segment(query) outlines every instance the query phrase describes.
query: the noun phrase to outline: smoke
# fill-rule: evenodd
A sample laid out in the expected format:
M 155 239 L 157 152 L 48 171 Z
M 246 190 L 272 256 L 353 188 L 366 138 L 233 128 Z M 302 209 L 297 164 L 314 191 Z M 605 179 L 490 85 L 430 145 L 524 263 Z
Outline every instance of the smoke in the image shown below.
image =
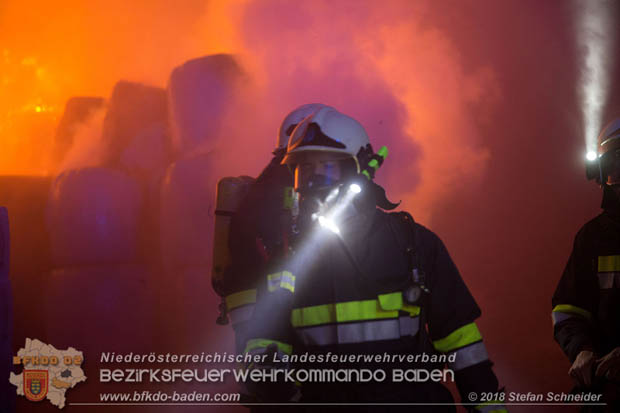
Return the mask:
M 377 36 L 384 52 L 374 55 L 381 75 L 387 82 L 394 96 L 405 106 L 407 115 L 399 135 L 393 138 L 409 139 L 419 145 L 421 153 L 417 171 L 409 171 L 409 176 L 419 173 L 419 187 L 405 195 L 405 207 L 414 211 L 426 222 L 436 203 L 450 195 L 454 187 L 468 183 L 476 183 L 485 172 L 490 153 L 480 137 L 481 133 L 477 123 L 485 120 L 478 115 L 480 109 L 483 113 L 495 105 L 501 95 L 493 69 L 483 66 L 474 68 L 470 73 L 465 72 L 456 46 L 446 34 L 434 28 L 422 28 L 406 19 L 394 25 L 385 25 Z M 395 186 L 398 175 L 389 182 Z M 405 173 L 400 179 L 411 180 Z M 415 51 L 404 55 L 403 51 Z
M 390 1 L 380 4 L 370 1 L 316 1 L 309 3 L 272 1 L 206 2 L 195 0 L 174 8 L 166 1 L 149 2 L 148 6 L 132 2 L 64 2 L 62 7 L 43 2 L 29 3 L 11 2 L 5 5 L 0 18 L 6 52 L 34 63 L 32 77 L 12 76 L 5 91 L 11 102 L 0 108 L 6 113 L 36 108 L 32 102 L 59 110 L 72 95 L 110 96 L 113 85 L 122 79 L 164 87 L 173 67 L 193 58 L 216 52 L 236 53 L 254 81 L 226 116 L 222 159 L 231 159 L 226 164 L 233 172 L 235 164 L 241 173 L 256 174 L 269 158 L 279 123 L 292 108 L 307 102 L 324 102 L 358 119 L 367 129 L 375 149 L 387 144 L 391 154 L 376 178 L 387 187 L 390 198 L 403 200 L 403 207 L 414 210 L 423 221 L 430 221 L 432 206 L 446 195 L 446 189 L 458 181 L 475 182 L 484 171 L 489 154 L 479 139 L 476 114 L 472 113 L 472 104 L 493 106 L 499 96 L 493 69 L 482 66 L 464 70 L 458 49 L 450 38 L 425 21 L 433 2 Z M 2 163 L 6 174 L 17 164 L 24 171 L 43 167 L 14 154 L 11 162 Z M 50 145 L 52 132 L 33 131 L 39 141 Z M 34 82 L 36 86 L 23 93 L 24 85 Z M 9 127 L 5 136 L 14 135 Z
M 64 157 L 57 171 L 64 171 L 68 170 L 102 165 L 108 146 L 103 138 L 103 125 L 107 109 L 103 108 L 97 110 L 93 113 L 83 122 L 77 125 L 73 137 L 73 142 L 68 152 Z
M 241 56 L 260 86 L 261 110 L 253 116 L 262 134 L 270 137 L 269 146 L 273 146 L 277 125 L 290 109 L 306 102 L 323 102 L 357 119 L 365 126 L 375 150 L 386 144 L 391 152 L 387 161 L 377 175 L 379 182 L 385 185 L 391 198 L 403 201 L 402 207 L 415 211 L 417 217 L 425 222 L 431 221 L 432 207 L 453 184 L 477 180 L 484 171 L 489 154 L 480 141 L 476 115 L 471 108 L 474 103 L 481 106 L 494 104 L 499 94 L 493 71 L 490 67 L 477 67 L 465 72 L 457 47 L 445 34 L 422 23 L 430 2 L 393 1 L 380 4 L 370 1 L 315 1 L 310 3 L 270 1 L 248 3 L 240 14 Z
M 604 124 L 603 114 L 607 100 L 616 47 L 612 30 L 614 22 L 614 10 L 617 6 L 608 1 L 585 1 L 577 3 L 577 15 L 576 38 L 578 43 L 584 50 L 580 83 L 584 129 L 584 135 L 588 154 L 597 152 L 597 136 Z

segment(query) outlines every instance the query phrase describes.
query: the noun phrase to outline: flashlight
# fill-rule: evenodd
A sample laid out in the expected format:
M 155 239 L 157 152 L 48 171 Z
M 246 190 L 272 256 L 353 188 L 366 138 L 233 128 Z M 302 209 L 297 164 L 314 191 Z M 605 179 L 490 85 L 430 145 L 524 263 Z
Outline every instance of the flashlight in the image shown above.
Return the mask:
M 329 230 L 338 235 L 340 234 L 340 230 L 338 226 L 335 222 L 335 218 L 337 218 L 344 209 L 348 203 L 350 203 L 357 194 L 361 193 L 362 189 L 360 185 L 354 183 L 349 186 L 347 195 L 338 202 L 330 209 L 329 214 L 313 214 L 313 219 L 318 221 L 320 226 Z M 336 187 L 335 194 L 337 195 L 339 191 Z

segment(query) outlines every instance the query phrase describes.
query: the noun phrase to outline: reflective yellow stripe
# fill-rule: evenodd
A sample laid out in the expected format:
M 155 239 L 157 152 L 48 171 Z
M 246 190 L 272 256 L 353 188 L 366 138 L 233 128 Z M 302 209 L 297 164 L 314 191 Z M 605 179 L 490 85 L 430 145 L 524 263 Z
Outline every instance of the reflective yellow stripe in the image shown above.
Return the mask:
M 237 307 L 248 304 L 254 304 L 256 301 L 256 289 L 250 289 L 246 290 L 231 294 L 225 297 L 226 304 L 229 311 Z
M 293 284 L 283 281 L 280 284 L 280 288 L 282 288 L 288 290 L 293 293 L 295 288 Z
M 343 322 L 375 319 L 392 318 L 398 316 L 397 311 L 385 311 L 381 309 L 378 300 L 371 300 L 352 302 L 338 303 L 335 305 L 336 313 L 336 321 Z
M 584 317 L 588 319 L 591 319 L 591 313 L 588 311 L 573 305 L 565 304 L 560 304 L 562 305 L 558 305 L 553 308 L 552 312 L 559 312 L 564 313 L 575 314 Z
M 420 312 L 420 308 L 421 307 L 412 305 L 406 304 L 404 304 L 401 310 L 406 312 L 410 314 L 411 317 L 419 316 Z
M 598 256 L 598 272 L 615 272 L 620 271 L 620 255 L 613 255 L 609 256 Z
M 267 277 L 268 281 L 276 281 L 280 280 L 283 276 L 284 275 L 292 275 L 290 272 L 286 271 L 281 271 L 283 272 L 279 272 L 270 274 L 269 273 Z
M 475 409 L 481 412 L 486 413 L 508 413 L 507 409 L 504 405 L 502 401 L 498 400 L 491 400 L 493 401 L 486 402 L 482 404 L 475 407 Z
M 289 186 L 288 186 L 284 188 L 283 207 L 285 209 L 292 209 L 294 202 L 294 195 L 293 188 Z
M 267 278 L 268 280 L 268 290 L 271 292 L 278 290 L 280 288 L 285 289 L 293 293 L 295 289 L 295 276 L 291 273 L 287 271 L 283 271 L 277 273 L 269 274 Z
M 247 353 L 253 350 L 258 349 L 266 349 L 269 345 L 273 344 L 277 345 L 279 351 L 288 354 L 292 354 L 292 345 L 277 341 L 268 339 L 262 339 L 252 339 L 248 341 L 245 348 L 244 353 Z
M 378 296 L 379 306 L 380 304 L 381 309 L 386 310 L 397 310 L 403 308 L 403 300 L 402 293 L 390 293 L 388 294 L 382 294 Z
M 433 342 L 435 349 L 441 352 L 448 352 L 482 340 L 482 337 L 475 323 L 470 323 L 454 331 L 446 337 Z
M 378 299 L 329 304 L 308 307 L 295 309 L 292 311 L 291 320 L 293 327 L 305 327 L 331 323 L 357 321 L 393 318 L 397 318 L 399 314 L 398 310 L 402 310 L 408 312 L 411 316 L 415 316 L 419 314 L 420 310 L 419 306 L 403 305 L 402 296 L 402 292 L 397 293 L 383 294 Z
M 324 324 L 328 323 L 335 322 L 336 318 L 335 307 L 332 303 L 327 305 L 321 305 L 309 307 L 294 309 L 291 314 L 291 322 L 294 327 L 301 327 Z

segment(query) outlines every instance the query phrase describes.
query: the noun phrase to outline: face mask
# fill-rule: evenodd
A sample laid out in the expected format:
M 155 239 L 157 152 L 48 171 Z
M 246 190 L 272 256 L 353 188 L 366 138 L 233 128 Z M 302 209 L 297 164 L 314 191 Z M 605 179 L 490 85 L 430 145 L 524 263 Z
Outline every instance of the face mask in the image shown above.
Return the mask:
M 323 187 L 319 190 L 311 191 L 305 191 L 299 194 L 299 214 L 297 218 L 299 230 L 315 227 L 319 225 L 339 234 L 340 228 L 350 227 L 350 223 L 355 221 L 358 216 L 363 214 L 367 208 L 362 208 L 368 204 L 368 193 L 362 195 L 361 192 L 368 192 L 368 187 L 363 180 L 355 179 L 344 182 L 332 187 Z M 372 207 L 374 210 L 374 202 L 372 202 Z
M 298 221 L 300 230 L 306 229 L 313 224 L 314 219 L 318 215 L 324 214 L 331 209 L 337 200 L 340 189 L 338 185 L 334 186 L 320 185 L 317 183 L 320 181 L 314 181 L 315 185 L 309 187 L 299 191 L 299 212 Z
M 315 173 L 302 175 L 297 169 L 295 183 L 296 189 L 299 194 L 299 211 L 300 215 L 311 216 L 316 213 L 323 213 L 336 199 L 341 185 L 340 178 L 340 174 L 317 174 Z
M 301 182 L 296 182 L 297 190 L 301 195 L 302 197 L 307 195 L 325 199 L 333 188 L 337 187 L 339 183 L 339 179 L 335 179 L 330 176 L 322 175 L 312 174 Z

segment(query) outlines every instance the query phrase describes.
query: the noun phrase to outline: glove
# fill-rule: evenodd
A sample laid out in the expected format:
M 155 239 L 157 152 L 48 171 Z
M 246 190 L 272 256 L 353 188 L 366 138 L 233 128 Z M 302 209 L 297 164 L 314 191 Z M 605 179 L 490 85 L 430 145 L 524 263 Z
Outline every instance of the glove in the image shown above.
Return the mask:
M 571 367 L 568 372 L 571 377 L 582 387 L 590 388 L 592 384 L 592 375 L 593 369 L 595 362 L 595 356 L 593 352 L 588 350 L 582 350 L 577 356 Z
M 249 380 L 244 384 L 250 394 L 256 397 L 259 402 L 297 402 L 301 397 L 301 393 L 299 387 L 294 383 L 282 379 L 278 382 L 262 381 L 256 382 Z M 278 353 L 278 348 L 276 344 L 270 344 L 265 350 L 263 354 L 267 354 L 265 363 L 253 363 L 247 368 L 252 369 L 269 370 L 278 368 L 281 369 L 290 369 L 288 363 L 279 362 L 277 366 L 272 360 L 274 359 L 274 353 Z
M 620 347 L 617 347 L 609 353 L 600 359 L 596 360 L 598 366 L 595 373 L 597 377 L 603 377 L 609 380 L 616 380 L 620 379 Z

